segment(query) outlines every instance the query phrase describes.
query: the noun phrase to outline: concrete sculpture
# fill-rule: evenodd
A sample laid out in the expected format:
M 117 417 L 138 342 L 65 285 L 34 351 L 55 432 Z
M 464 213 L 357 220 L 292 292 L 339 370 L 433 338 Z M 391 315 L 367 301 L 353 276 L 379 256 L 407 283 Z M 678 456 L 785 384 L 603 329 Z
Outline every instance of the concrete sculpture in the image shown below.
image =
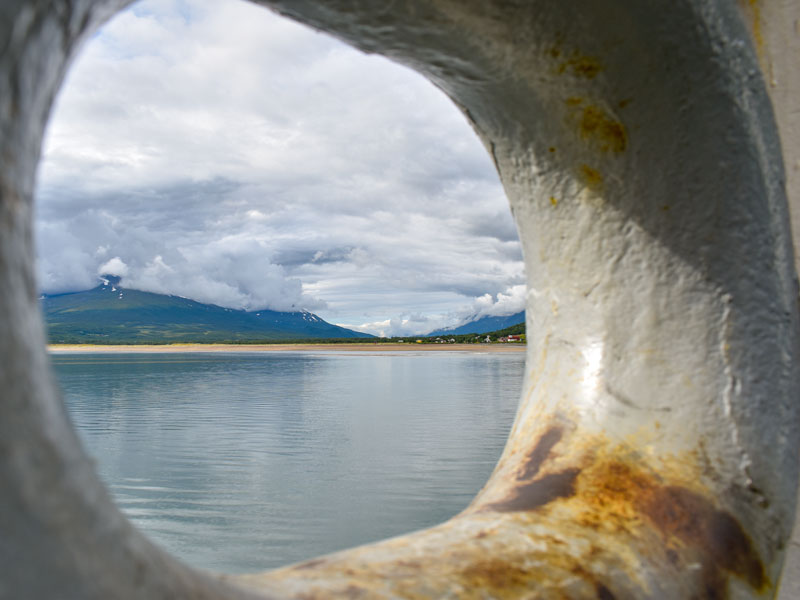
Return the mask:
M 78 44 L 126 0 L 5 0 L 0 6 L 0 378 L 0 598 L 319 598 L 326 597 L 769 598 L 776 588 L 794 517 L 798 446 L 798 309 L 779 127 L 789 168 L 789 194 L 798 201 L 798 74 L 792 70 L 800 9 L 789 0 L 577 0 L 569 1 L 402 0 L 394 2 L 280 0 L 259 2 L 371 52 L 379 52 L 414 68 L 439 85 L 465 113 L 497 165 L 519 228 L 527 265 L 529 346 L 523 397 L 509 442 L 492 478 L 464 513 L 432 529 L 260 575 L 218 578 L 196 572 L 156 549 L 114 508 L 69 424 L 48 370 L 33 274 L 32 193 L 42 134 L 54 96 Z

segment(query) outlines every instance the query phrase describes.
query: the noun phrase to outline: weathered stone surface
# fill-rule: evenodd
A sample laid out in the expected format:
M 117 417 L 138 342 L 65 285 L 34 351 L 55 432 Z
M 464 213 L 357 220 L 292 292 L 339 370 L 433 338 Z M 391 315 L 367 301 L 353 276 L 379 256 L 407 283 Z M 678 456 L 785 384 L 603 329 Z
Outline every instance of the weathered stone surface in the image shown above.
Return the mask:
M 79 42 L 125 0 L 5 0 L 0 7 L 0 348 L 0 483 L 0 598 L 139 598 L 332 597 L 745 598 L 770 596 L 775 590 L 794 518 L 798 447 L 798 300 L 781 147 L 789 168 L 789 194 L 798 203 L 798 121 L 797 26 L 800 10 L 791 0 L 651 0 L 500 1 L 404 0 L 382 4 L 348 0 L 259 2 L 371 52 L 379 52 L 419 70 L 444 90 L 463 111 L 496 163 L 520 231 L 527 267 L 529 348 L 523 398 L 509 443 L 490 481 L 464 513 L 438 527 L 261 575 L 216 579 L 195 572 L 160 552 L 129 525 L 110 501 L 71 429 L 48 372 L 32 274 L 31 209 L 33 183 L 44 124 L 67 65 Z

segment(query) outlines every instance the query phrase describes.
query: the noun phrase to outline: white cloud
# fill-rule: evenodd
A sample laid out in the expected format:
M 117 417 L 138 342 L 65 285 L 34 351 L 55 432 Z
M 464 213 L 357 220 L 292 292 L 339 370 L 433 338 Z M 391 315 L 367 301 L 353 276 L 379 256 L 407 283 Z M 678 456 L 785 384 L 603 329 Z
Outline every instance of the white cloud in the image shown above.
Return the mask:
M 381 337 L 401 337 L 412 336 L 426 333 L 434 329 L 442 327 L 444 323 L 441 316 L 425 316 L 417 314 L 411 315 L 405 314 L 396 317 L 379 321 L 357 324 L 359 325 L 346 325 L 350 328 L 358 331 L 375 334 Z
M 355 325 L 351 324 L 346 326 L 356 330 L 375 334 L 383 337 L 410 336 L 423 334 L 440 329 L 454 327 L 486 317 L 512 315 L 525 310 L 526 288 L 525 284 L 519 284 L 495 295 L 487 294 L 474 299 L 472 303 L 460 306 L 446 313 L 420 314 L 398 313 L 395 317 L 371 322 L 366 322 Z
M 118 257 L 114 257 L 100 266 L 97 271 L 97 275 L 112 275 L 120 277 L 126 277 L 129 271 L 128 266 Z
M 489 316 L 507 316 L 521 311 L 525 309 L 526 295 L 526 286 L 522 284 L 510 287 L 505 293 L 501 292 L 494 296 L 486 293 L 473 301 L 472 314 L 479 318 Z
M 124 285 L 240 308 L 307 308 L 334 322 L 389 331 L 423 332 L 474 310 L 505 310 L 517 296 L 508 290 L 523 283 L 522 257 L 504 195 L 489 157 L 461 114 L 443 94 L 423 78 L 380 57 L 363 55 L 324 35 L 278 17 L 256 5 L 236 0 L 147 0 L 120 14 L 93 38 L 68 75 L 48 131 L 37 190 L 39 274 L 41 288 L 48 293 L 93 287 L 97 271 L 117 259 L 126 269 Z

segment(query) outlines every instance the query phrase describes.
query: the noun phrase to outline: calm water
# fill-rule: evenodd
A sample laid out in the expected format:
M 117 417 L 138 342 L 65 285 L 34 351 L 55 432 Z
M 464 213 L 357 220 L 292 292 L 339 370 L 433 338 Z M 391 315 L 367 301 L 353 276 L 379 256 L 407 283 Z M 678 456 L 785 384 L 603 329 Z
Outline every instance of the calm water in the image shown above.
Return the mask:
M 72 416 L 88 450 L 124 512 L 155 541 L 193 565 L 218 571 L 241 572 L 265 569 L 435 524 L 462 510 L 485 481 L 500 454 L 516 410 L 524 363 L 524 353 L 503 354 L 421 353 L 373 354 L 346 352 L 289 353 L 112 354 L 56 354 L 51 356 Z

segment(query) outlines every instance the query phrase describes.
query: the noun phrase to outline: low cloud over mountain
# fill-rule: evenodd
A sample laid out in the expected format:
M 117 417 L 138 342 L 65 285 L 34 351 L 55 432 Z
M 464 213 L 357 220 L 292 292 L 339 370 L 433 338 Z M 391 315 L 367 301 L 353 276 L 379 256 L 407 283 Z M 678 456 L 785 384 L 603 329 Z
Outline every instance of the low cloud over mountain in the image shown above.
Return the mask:
M 501 186 L 489 157 L 462 115 L 443 94 L 423 78 L 384 59 L 363 54 L 251 4 L 234 0 L 145 0 L 117 16 L 90 41 L 69 74 L 48 130 L 37 190 L 39 278 L 43 292 L 54 293 L 90 288 L 98 272 L 115 271 L 129 288 L 184 296 L 230 308 L 308 309 L 328 320 L 378 334 L 420 333 L 454 323 L 479 309 L 516 312 L 506 301 L 524 281 L 520 247 Z

